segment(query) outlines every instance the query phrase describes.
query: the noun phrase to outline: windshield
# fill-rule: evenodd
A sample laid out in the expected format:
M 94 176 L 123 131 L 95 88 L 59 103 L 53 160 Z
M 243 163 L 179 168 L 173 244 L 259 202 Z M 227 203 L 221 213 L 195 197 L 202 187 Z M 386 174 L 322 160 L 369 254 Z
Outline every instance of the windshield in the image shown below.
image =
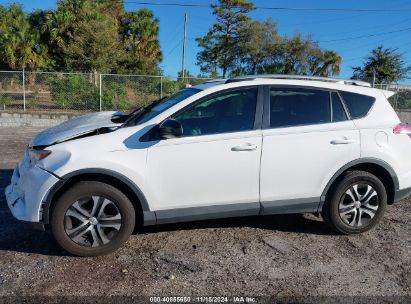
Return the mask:
M 188 88 L 182 90 L 171 96 L 160 100 L 155 101 L 144 108 L 138 111 L 125 122 L 124 127 L 126 127 L 138 125 L 148 121 L 168 109 L 180 102 L 197 93 L 201 91 L 201 90 L 193 88 Z

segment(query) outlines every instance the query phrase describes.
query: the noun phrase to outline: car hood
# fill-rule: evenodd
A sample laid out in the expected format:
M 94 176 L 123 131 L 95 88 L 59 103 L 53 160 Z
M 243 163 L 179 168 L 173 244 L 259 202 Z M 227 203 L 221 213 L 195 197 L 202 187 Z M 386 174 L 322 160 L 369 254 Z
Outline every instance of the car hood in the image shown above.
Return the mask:
M 120 126 L 122 123 L 114 123 L 110 120 L 113 114 L 124 114 L 120 112 L 108 111 L 102 112 L 88 114 L 76 117 L 51 128 L 45 130 L 36 135 L 32 140 L 29 147 L 40 146 L 47 146 L 72 139 L 81 136 L 94 132 L 102 128 L 115 127 Z

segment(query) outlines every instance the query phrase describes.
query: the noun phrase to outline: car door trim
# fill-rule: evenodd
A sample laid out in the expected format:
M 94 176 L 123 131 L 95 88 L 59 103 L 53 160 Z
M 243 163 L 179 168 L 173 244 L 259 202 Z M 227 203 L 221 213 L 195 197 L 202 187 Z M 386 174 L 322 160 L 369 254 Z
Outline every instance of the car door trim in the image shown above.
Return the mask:
M 267 201 L 261 203 L 260 215 L 277 214 L 281 214 L 304 213 L 308 213 L 317 212 L 320 200 L 319 197 L 312 197 L 310 198 L 303 198 L 283 200 Z
M 194 207 L 160 210 L 155 211 L 157 220 L 156 224 L 166 224 L 180 222 L 186 222 L 233 217 L 254 216 L 259 215 L 260 207 L 260 202 L 252 202 L 250 203 L 240 203 L 217 205 Z

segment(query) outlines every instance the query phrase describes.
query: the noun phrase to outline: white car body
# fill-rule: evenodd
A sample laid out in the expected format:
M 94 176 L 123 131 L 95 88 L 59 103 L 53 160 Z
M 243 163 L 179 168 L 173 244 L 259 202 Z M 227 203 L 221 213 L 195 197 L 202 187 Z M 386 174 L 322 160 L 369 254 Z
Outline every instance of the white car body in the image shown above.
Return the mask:
M 17 219 L 42 225 L 49 223 L 49 210 L 56 192 L 70 180 L 83 175 L 105 175 L 126 185 L 133 191 L 141 207 L 145 225 L 236 216 L 283 213 L 320 212 L 328 189 L 333 181 L 343 172 L 353 166 L 373 166 L 389 174 L 393 187 L 388 195 L 390 204 L 411 194 L 411 138 L 406 134 L 393 134 L 393 128 L 401 122 L 387 100 L 390 93 L 368 87 L 336 81 L 316 79 L 292 79 L 277 77 L 255 77 L 229 82 L 223 80 L 208 83 L 194 87 L 201 91 L 176 104 L 153 118 L 139 125 L 117 129 L 100 135 L 86 136 L 97 128 L 114 128 L 120 124 L 110 122 L 111 112 L 84 116 L 40 133 L 31 143 L 30 147 L 42 147 L 52 152 L 47 158 L 31 164 L 28 151 L 14 172 L 11 185 L 6 188 L 6 195 L 9 208 Z M 375 98 L 373 106 L 365 117 L 343 121 L 290 127 L 271 128 L 262 126 L 249 131 L 174 138 L 165 140 L 141 141 L 141 137 L 149 130 L 185 107 L 208 95 L 225 90 L 244 87 L 258 87 L 261 95 L 265 88 L 271 86 L 297 87 L 357 93 Z

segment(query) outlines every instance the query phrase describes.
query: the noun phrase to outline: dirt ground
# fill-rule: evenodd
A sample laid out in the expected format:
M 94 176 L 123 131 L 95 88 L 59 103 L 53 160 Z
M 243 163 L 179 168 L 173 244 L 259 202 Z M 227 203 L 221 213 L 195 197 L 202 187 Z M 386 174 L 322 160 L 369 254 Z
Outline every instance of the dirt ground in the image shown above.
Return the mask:
M 133 235 L 123 248 L 111 255 L 94 258 L 80 258 L 69 256 L 57 246 L 49 234 L 30 230 L 24 225 L 13 219 L 6 205 L 3 192 L 11 177 L 12 169 L 21 157 L 31 137 L 38 131 L 25 128 L 0 128 L 0 296 L 31 295 L 54 296 L 105 296 L 109 295 L 128 296 L 250 296 L 273 295 L 278 297 L 297 296 L 373 296 L 398 297 L 402 302 L 411 300 L 411 200 L 406 200 L 388 208 L 384 219 L 376 229 L 362 235 L 350 236 L 335 235 L 320 219 L 312 215 L 286 215 L 205 221 L 194 223 L 177 224 L 146 228 L 141 234 Z

